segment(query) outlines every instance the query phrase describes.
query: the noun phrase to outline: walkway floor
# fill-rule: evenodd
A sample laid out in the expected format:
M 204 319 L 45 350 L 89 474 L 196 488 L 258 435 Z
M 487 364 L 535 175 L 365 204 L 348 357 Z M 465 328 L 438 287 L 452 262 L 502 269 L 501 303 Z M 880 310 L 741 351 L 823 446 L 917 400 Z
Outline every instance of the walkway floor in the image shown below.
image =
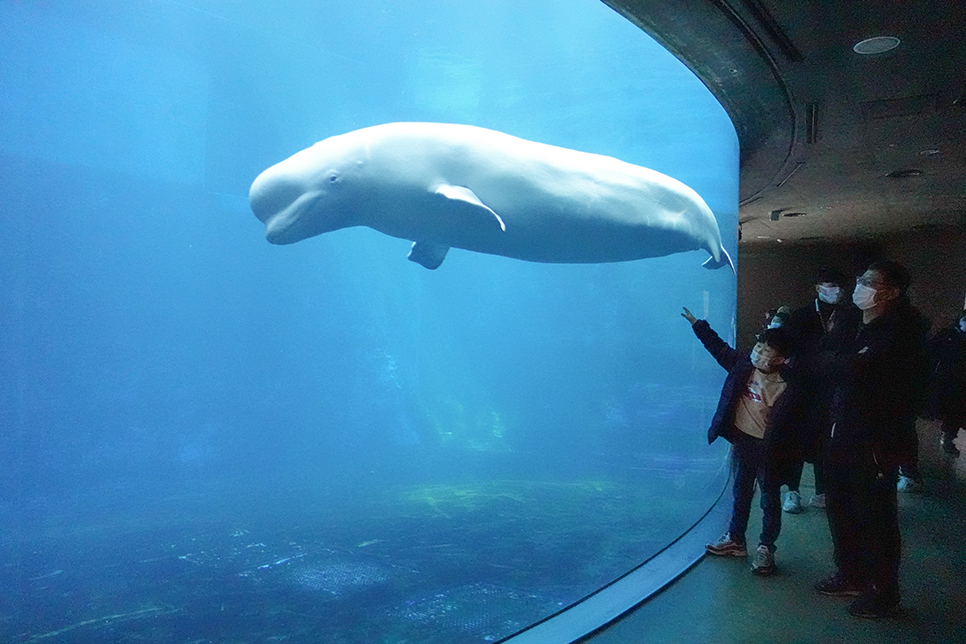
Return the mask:
M 919 422 L 920 464 L 925 480 L 924 493 L 899 495 L 903 556 L 901 575 L 904 613 L 899 618 L 872 620 L 851 617 L 846 611 L 850 599 L 821 596 L 811 589 L 814 583 L 832 572 L 830 539 L 824 510 L 809 508 L 799 515 L 783 514 L 783 530 L 777 545 L 776 560 L 779 570 L 773 577 L 759 578 L 751 574 L 748 561 L 707 557 L 666 589 L 605 630 L 583 641 L 589 644 L 703 644 L 707 643 L 784 644 L 913 642 L 921 644 L 966 642 L 966 432 L 961 432 L 957 442 L 964 455 L 956 459 L 943 455 L 938 446 L 939 431 L 935 423 Z M 756 501 L 749 529 L 750 543 L 761 524 Z M 807 499 L 814 490 L 803 483 L 802 494 Z

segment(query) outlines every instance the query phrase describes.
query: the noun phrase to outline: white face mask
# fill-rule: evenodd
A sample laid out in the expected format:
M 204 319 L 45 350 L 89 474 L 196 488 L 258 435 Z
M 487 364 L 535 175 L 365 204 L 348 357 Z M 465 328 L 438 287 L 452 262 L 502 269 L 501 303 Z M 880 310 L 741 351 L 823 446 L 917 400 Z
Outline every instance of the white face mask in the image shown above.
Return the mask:
M 836 304 L 841 298 L 841 287 L 828 287 L 820 285 L 818 288 L 818 298 L 823 302 L 830 304 Z
M 876 289 L 860 284 L 856 284 L 853 294 L 853 302 L 859 309 L 864 311 L 872 308 L 876 305 L 875 298 L 878 292 Z
M 966 333 L 966 318 L 964 318 L 960 320 L 959 324 L 959 328 L 962 332 Z
M 773 358 L 769 358 L 760 354 L 757 350 L 753 348 L 750 354 L 750 359 L 754 367 L 760 371 L 768 373 L 773 371 L 785 361 L 779 360 Z

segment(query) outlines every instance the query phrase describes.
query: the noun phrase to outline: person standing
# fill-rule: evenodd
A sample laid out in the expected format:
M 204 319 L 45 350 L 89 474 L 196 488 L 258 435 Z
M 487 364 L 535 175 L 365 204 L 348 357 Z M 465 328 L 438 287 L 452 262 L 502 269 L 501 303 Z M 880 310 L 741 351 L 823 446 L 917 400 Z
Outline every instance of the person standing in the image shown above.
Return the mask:
M 909 271 L 895 261 L 874 262 L 857 281 L 852 300 L 862 312 L 861 323 L 853 337 L 827 339 L 829 344 L 839 344 L 828 358 L 827 373 L 834 374 L 830 431 L 826 439 L 827 509 L 836 573 L 816 584 L 816 590 L 825 595 L 858 597 L 848 608 L 853 616 L 873 618 L 896 615 L 900 610 L 899 568 L 901 540 L 899 531 L 896 488 L 899 466 L 904 456 L 903 430 L 916 413 L 924 355 L 922 314 L 909 302 L 906 292 L 910 282 Z
M 801 394 L 795 379 L 784 369 L 789 348 L 784 331 L 780 328 L 769 328 L 761 332 L 750 356 L 731 347 L 703 320 L 699 320 L 685 307 L 682 316 L 689 321 L 695 334 L 719 365 L 728 371 L 714 418 L 708 432 L 709 444 L 721 436 L 732 444 L 733 490 L 733 509 L 728 531 L 716 542 L 705 547 L 711 555 L 741 557 L 747 556 L 745 539 L 756 482 L 760 490 L 763 514 L 762 529 L 751 569 L 755 575 L 769 575 L 775 571 L 775 542 L 781 530 L 780 488 L 787 476 L 788 463 L 798 459 L 798 425 L 801 414 Z
M 825 508 L 824 469 L 822 461 L 822 440 L 831 424 L 829 417 L 829 405 L 832 393 L 827 376 L 820 368 L 819 351 L 826 339 L 853 337 L 859 324 L 861 313 L 852 302 L 848 292 L 847 281 L 843 273 L 835 269 L 823 268 L 817 273 L 813 282 L 815 297 L 813 302 L 792 312 L 785 326 L 790 338 L 794 366 L 802 374 L 805 390 L 807 413 L 802 439 L 804 459 L 797 464 L 788 483 L 789 491 L 784 500 L 783 511 L 791 513 L 802 512 L 802 501 L 799 490 L 803 464 L 808 461 L 814 464 L 815 491 L 808 503 L 811 507 Z
M 940 443 L 944 452 L 952 456 L 959 456 L 960 452 L 954 441 L 960 428 L 966 427 L 966 309 L 959 314 L 953 327 L 938 332 L 929 342 L 931 361 L 929 379 L 929 391 L 924 416 L 942 421 Z

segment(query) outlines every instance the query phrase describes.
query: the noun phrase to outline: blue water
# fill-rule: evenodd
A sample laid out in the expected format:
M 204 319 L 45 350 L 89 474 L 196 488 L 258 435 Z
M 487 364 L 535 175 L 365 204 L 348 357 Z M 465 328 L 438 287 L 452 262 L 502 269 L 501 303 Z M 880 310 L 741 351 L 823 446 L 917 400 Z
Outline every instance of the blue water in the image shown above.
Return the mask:
M 171 0 L 84 3 L 0 1 L 0 352 L 0 491 L 0 640 L 59 642 L 493 642 L 571 604 L 654 554 L 694 522 L 719 494 L 724 447 L 706 445 L 705 434 L 724 374 L 699 346 L 679 312 L 685 305 L 733 340 L 735 277 L 729 270 L 703 270 L 704 250 L 615 265 L 542 265 L 453 249 L 436 272 L 406 261 L 409 243 L 365 228 L 342 230 L 280 248 L 269 244 L 247 204 L 248 187 L 258 172 L 322 138 L 378 123 L 408 120 L 468 123 L 551 144 L 608 155 L 664 172 L 695 188 L 716 214 L 726 249 L 736 258 L 737 139 L 724 111 L 691 73 L 638 29 L 596 0 L 458 3 L 402 1 L 233 3 Z

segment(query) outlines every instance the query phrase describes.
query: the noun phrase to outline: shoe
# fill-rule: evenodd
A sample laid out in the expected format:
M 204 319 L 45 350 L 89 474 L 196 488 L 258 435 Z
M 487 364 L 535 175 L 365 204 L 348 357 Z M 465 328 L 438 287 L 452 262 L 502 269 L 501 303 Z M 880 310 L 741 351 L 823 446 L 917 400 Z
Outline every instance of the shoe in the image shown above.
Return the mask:
M 809 506 L 816 508 L 823 509 L 826 507 L 826 500 L 825 493 L 821 493 L 823 494 L 812 495 L 809 501 Z
M 900 475 L 897 485 L 897 491 L 905 493 L 921 493 L 924 488 L 923 483 L 905 475 Z
M 720 556 L 746 557 L 747 553 L 746 546 L 733 540 L 727 532 L 715 543 L 706 545 L 706 551 L 710 554 Z
M 858 596 L 862 594 L 864 590 L 863 586 L 848 580 L 838 572 L 814 585 L 815 590 L 821 594 L 829 596 Z
M 884 593 L 872 588 L 864 593 L 850 605 L 848 611 L 852 616 L 864 618 L 880 618 L 897 616 L 901 611 L 899 598 L 897 593 Z
M 753 561 L 751 568 L 752 573 L 756 575 L 763 576 L 770 575 L 774 573 L 776 569 L 773 552 L 765 545 L 763 544 L 758 546 Z
M 795 514 L 802 512 L 803 508 L 801 502 L 801 497 L 798 491 L 789 491 L 786 496 L 782 508 L 784 512 Z
M 950 437 L 947 433 L 942 433 L 940 440 L 940 444 L 944 453 L 955 457 L 960 456 L 960 451 L 956 446 L 954 442 L 954 436 Z

